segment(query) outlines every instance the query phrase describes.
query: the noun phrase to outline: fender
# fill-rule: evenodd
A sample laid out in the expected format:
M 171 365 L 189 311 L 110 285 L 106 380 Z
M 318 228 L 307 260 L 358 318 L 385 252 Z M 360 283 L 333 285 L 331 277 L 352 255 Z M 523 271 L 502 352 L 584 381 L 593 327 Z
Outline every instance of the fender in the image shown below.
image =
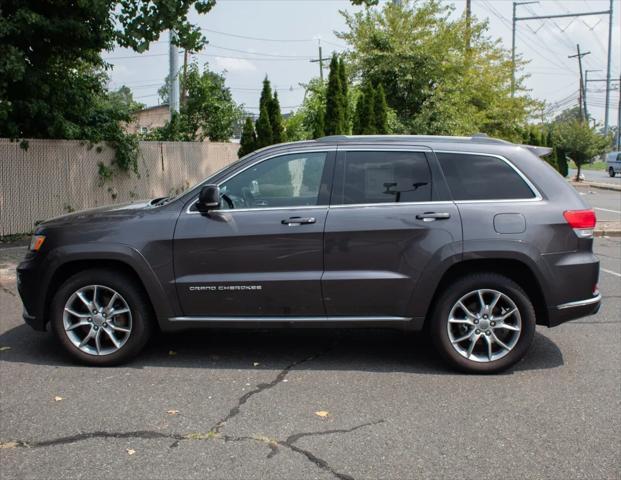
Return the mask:
M 548 283 L 549 267 L 542 259 L 540 252 L 532 246 L 520 241 L 500 239 L 491 239 L 489 240 L 470 240 L 462 242 L 464 252 L 457 252 L 454 246 L 450 250 L 440 249 L 428 264 L 417 283 L 416 291 L 412 295 L 409 306 L 409 310 L 418 323 L 422 323 L 429 312 L 430 307 L 439 286 L 449 269 L 464 262 L 481 260 L 488 262 L 496 260 L 510 260 L 517 261 L 526 266 L 535 277 L 546 305 L 550 294 L 540 287 Z
M 110 260 L 122 262 L 133 270 L 141 280 L 152 305 L 159 324 L 174 314 L 167 300 L 167 296 L 163 287 L 151 267 L 141 253 L 133 247 L 124 244 L 108 243 L 90 243 L 86 244 L 75 244 L 58 247 L 49 252 L 45 261 L 46 265 L 42 269 L 45 273 L 41 281 L 42 291 L 46 293 L 46 299 L 51 282 L 54 276 L 62 266 L 75 261 L 94 260 Z M 39 306 L 39 312 L 35 312 L 36 315 L 42 315 L 46 304 L 42 301 Z

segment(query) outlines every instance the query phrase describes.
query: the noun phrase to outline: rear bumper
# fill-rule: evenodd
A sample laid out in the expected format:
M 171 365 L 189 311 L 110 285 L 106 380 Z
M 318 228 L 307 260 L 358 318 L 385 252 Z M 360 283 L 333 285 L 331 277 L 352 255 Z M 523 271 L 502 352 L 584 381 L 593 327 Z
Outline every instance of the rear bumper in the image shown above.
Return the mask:
M 549 327 L 553 327 L 561 324 L 565 322 L 573 320 L 587 316 L 596 314 L 599 310 L 601 306 L 601 294 L 598 293 L 591 298 L 582 300 L 565 303 L 549 309 L 548 315 L 549 317 Z

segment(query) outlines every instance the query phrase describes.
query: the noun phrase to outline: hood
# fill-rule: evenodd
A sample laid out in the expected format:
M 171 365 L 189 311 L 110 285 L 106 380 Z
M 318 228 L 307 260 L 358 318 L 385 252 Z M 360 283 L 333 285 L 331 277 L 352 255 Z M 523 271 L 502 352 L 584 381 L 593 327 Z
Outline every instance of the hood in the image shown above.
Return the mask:
M 155 208 L 153 206 L 154 200 L 144 200 L 135 202 L 115 205 L 111 205 L 82 210 L 64 215 L 52 218 L 40 223 L 38 226 L 45 227 L 51 227 L 72 224 L 78 224 L 86 222 L 91 222 L 101 220 L 107 220 L 113 218 L 123 219 L 138 216 L 147 209 Z

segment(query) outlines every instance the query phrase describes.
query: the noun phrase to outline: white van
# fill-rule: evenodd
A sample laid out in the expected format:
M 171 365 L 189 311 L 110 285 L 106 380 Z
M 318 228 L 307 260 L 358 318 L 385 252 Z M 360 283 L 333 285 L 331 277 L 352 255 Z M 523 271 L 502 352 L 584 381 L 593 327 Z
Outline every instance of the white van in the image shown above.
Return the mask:
M 616 173 L 617 174 L 621 174 L 621 151 L 614 151 L 607 154 L 606 159 L 607 167 L 606 167 L 610 177 L 614 177 Z

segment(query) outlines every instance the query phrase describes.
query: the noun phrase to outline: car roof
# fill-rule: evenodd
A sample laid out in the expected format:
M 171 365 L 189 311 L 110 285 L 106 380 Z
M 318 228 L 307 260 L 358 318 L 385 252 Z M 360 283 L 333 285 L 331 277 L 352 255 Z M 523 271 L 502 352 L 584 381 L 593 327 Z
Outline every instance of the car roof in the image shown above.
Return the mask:
M 317 139 L 317 143 L 337 143 L 341 144 L 362 143 L 389 143 L 393 142 L 398 143 L 414 143 L 418 144 L 423 143 L 431 144 L 436 143 L 469 143 L 499 145 L 513 145 L 512 143 L 501 139 L 490 137 L 484 134 L 469 136 L 451 136 L 417 135 L 339 135 L 325 136 Z

